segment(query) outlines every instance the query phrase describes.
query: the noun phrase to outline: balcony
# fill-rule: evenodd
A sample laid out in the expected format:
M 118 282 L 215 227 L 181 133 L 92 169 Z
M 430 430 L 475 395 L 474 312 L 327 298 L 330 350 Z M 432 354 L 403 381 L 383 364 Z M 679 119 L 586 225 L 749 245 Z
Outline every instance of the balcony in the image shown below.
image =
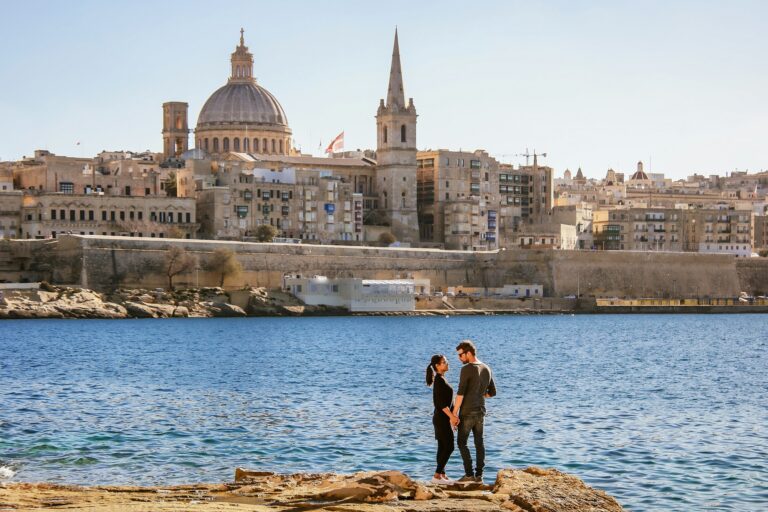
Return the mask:
M 657 233 L 664 232 L 666 232 L 666 229 L 664 228 L 654 228 L 653 231 Z

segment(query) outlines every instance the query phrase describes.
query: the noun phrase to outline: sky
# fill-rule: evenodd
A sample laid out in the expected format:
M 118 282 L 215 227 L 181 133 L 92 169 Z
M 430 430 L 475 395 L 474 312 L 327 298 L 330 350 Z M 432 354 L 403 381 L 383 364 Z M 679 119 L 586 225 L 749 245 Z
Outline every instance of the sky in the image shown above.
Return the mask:
M 580 166 L 587 177 L 603 178 L 608 167 L 631 174 L 641 159 L 648 170 L 674 178 L 768 169 L 768 38 L 765 31 L 768 3 L 764 1 L 467 1 L 220 1 L 83 1 L 1 0 L 0 11 L 0 160 L 15 160 L 41 149 L 68 156 L 92 156 L 103 150 L 162 151 L 162 102 L 187 101 L 191 128 L 205 100 L 229 78 L 229 56 L 238 43 L 240 27 L 252 54 L 257 82 L 275 95 L 284 107 L 297 148 L 317 155 L 343 129 L 346 150 L 375 147 L 375 115 L 379 100 L 386 94 L 394 31 L 398 27 L 406 97 L 413 97 L 418 114 L 418 149 L 485 150 L 505 163 L 524 164 L 526 150 L 548 154 L 540 161 L 555 168 L 557 177 Z

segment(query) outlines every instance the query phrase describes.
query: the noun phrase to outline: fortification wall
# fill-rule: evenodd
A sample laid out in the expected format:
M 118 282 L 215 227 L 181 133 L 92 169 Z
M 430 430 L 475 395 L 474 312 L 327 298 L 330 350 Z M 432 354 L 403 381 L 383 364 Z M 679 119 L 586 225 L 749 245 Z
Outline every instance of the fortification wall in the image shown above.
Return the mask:
M 686 253 L 607 251 L 504 250 L 496 252 L 443 251 L 427 249 L 356 247 L 294 244 L 267 244 L 198 240 L 144 239 L 116 237 L 87 237 L 72 235 L 59 238 L 54 275 L 55 282 L 76 284 L 100 290 L 116 287 L 165 287 L 169 283 L 162 266 L 168 246 L 182 246 L 195 259 L 195 270 L 179 276 L 173 282 L 178 286 L 218 286 L 220 276 L 206 270 L 206 262 L 216 248 L 225 247 L 235 251 L 243 267 L 242 275 L 226 281 L 227 287 L 255 286 L 278 287 L 284 274 L 295 273 L 385 279 L 409 274 L 416 278 L 429 278 L 434 287 L 458 286 L 497 287 L 514 283 L 543 283 L 545 296 L 590 295 L 623 297 L 694 296 L 736 296 L 740 292 L 768 291 L 768 258 L 739 260 L 730 256 Z

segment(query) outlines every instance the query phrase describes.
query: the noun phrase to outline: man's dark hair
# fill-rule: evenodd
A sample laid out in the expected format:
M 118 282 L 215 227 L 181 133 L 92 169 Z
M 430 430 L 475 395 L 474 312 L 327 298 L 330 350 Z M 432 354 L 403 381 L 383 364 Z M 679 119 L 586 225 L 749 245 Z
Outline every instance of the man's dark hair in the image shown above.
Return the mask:
M 457 351 L 462 350 L 462 352 L 470 352 L 474 355 L 476 355 L 476 348 L 472 341 L 468 340 L 462 340 L 456 348 Z

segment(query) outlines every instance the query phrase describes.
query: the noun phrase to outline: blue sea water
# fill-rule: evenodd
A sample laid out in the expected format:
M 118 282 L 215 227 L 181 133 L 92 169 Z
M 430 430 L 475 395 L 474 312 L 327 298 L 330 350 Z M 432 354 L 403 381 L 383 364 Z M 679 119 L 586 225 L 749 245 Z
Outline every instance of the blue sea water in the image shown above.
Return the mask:
M 570 472 L 615 496 L 629 510 L 767 510 L 768 502 L 768 317 L 761 315 L 608 315 L 604 316 L 375 317 L 127 320 L 123 321 L 32 320 L 0 322 L 0 479 L 95 484 L 163 484 L 231 480 L 236 466 L 283 472 L 400 469 L 417 478 L 431 477 L 435 448 L 431 422 L 431 390 L 424 385 L 424 371 L 433 352 L 446 353 L 451 366 L 447 377 L 455 386 L 460 365 L 453 348 L 462 337 L 477 341 L 480 358 L 494 369 L 499 395 L 487 403 L 486 440 L 489 478 L 501 467 L 548 466 Z M 448 475 L 462 475 L 458 450 L 449 461 Z

